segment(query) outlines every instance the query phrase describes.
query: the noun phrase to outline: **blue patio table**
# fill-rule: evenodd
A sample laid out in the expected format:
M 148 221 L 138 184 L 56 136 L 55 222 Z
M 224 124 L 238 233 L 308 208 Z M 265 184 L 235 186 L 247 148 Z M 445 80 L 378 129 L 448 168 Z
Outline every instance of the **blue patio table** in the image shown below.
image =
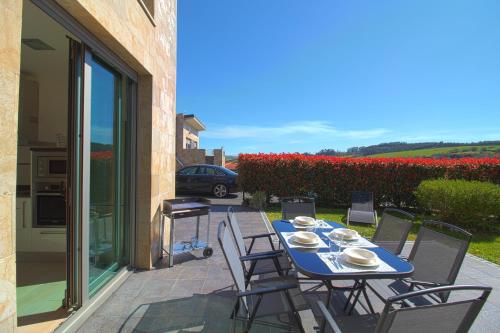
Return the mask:
M 372 312 L 374 312 L 366 293 L 366 280 L 373 279 L 397 279 L 409 277 L 413 274 L 413 265 L 381 247 L 370 248 L 379 258 L 393 268 L 395 271 L 369 271 L 371 270 L 352 272 L 333 272 L 322 260 L 317 254 L 319 252 L 330 252 L 330 248 L 320 248 L 314 249 L 308 248 L 290 247 L 281 232 L 292 232 L 296 231 L 295 227 L 289 221 L 283 220 L 274 220 L 272 225 L 275 232 L 297 271 L 311 279 L 323 281 L 328 290 L 328 305 L 330 302 L 331 294 L 334 289 L 340 289 L 347 290 L 344 288 L 334 287 L 331 280 L 347 280 L 362 281 L 355 284 L 364 295 Z M 325 239 L 326 237 L 323 233 L 333 230 L 331 229 L 316 228 L 316 232 L 320 238 Z M 324 221 L 334 228 L 344 228 L 346 227 L 336 222 Z M 353 304 L 355 304 L 356 300 L 360 293 L 358 293 Z M 346 288 L 351 290 L 353 288 Z

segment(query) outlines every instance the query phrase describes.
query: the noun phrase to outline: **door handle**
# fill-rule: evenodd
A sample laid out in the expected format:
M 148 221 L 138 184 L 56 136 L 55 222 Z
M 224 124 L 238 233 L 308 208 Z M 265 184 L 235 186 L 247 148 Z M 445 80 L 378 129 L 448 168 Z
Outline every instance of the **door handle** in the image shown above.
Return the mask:
M 64 230 L 60 230 L 62 231 L 56 230 L 52 231 L 41 231 L 40 234 L 52 235 L 57 234 L 64 234 L 67 232 Z
M 24 200 L 22 203 L 22 221 L 23 221 L 22 223 L 23 229 L 26 228 L 25 219 L 26 221 L 25 216 L 26 214 L 25 209 L 26 203 Z

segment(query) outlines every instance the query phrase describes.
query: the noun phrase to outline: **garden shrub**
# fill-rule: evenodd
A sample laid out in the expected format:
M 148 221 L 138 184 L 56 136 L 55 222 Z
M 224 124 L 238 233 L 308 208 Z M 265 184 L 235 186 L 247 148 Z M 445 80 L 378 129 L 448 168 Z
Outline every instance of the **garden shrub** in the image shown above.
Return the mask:
M 440 179 L 423 181 L 414 193 L 421 208 L 438 215 L 440 220 L 463 227 L 469 230 L 478 230 L 489 231 L 498 230 L 500 220 L 500 186 L 487 182 L 459 180 L 452 180 Z
M 249 201 L 249 205 L 251 208 L 258 209 L 258 210 L 265 209 L 267 205 L 267 196 L 265 192 L 259 191 L 255 191 L 257 192 L 252 193 Z
M 329 206 L 350 206 L 350 196 L 352 191 L 361 190 L 373 192 L 376 204 L 389 202 L 398 206 L 416 206 L 414 192 L 420 183 L 424 180 L 441 178 L 489 181 L 496 184 L 500 183 L 500 158 L 469 158 L 453 159 L 407 158 L 355 158 L 320 156 L 308 156 L 300 154 L 239 154 L 239 176 L 238 182 L 244 191 L 249 192 L 262 191 L 279 197 L 301 195 L 313 192 L 317 194 L 317 200 L 319 204 Z

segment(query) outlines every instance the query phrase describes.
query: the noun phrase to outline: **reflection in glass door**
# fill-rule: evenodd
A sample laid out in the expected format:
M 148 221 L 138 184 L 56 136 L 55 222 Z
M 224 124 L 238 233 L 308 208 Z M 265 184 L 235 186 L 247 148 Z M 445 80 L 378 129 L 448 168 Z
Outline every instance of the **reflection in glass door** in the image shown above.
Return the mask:
M 107 282 L 114 276 L 119 269 L 128 263 L 128 242 L 126 238 L 128 225 L 126 212 L 127 200 L 124 178 L 126 173 L 125 160 L 125 138 L 126 128 L 124 118 L 125 113 L 122 92 L 126 91 L 123 87 L 124 81 L 121 75 L 95 56 L 87 54 L 86 59 L 87 71 L 86 78 L 90 78 L 90 98 L 86 100 L 90 103 L 90 113 L 87 120 L 90 130 L 86 132 L 90 137 L 87 146 L 90 156 L 88 167 L 89 171 L 88 194 L 88 297 L 92 296 Z

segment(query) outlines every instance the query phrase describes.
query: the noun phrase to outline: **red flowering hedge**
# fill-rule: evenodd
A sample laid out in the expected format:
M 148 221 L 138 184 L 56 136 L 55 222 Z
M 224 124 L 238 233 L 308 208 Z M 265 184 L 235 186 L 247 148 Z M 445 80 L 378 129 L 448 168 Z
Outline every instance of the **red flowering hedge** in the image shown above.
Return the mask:
M 412 206 L 416 205 L 414 192 L 422 180 L 441 178 L 488 181 L 500 185 L 500 159 L 494 158 L 431 159 L 427 158 L 355 158 L 320 156 L 307 156 L 299 154 L 239 154 L 239 184 L 245 192 L 263 191 L 271 195 L 281 196 L 305 195 L 311 192 L 316 193 L 319 202 L 332 206 L 342 206 L 350 204 L 350 192 L 357 190 L 366 190 L 374 193 L 374 198 L 377 203 L 390 202 L 399 206 Z

